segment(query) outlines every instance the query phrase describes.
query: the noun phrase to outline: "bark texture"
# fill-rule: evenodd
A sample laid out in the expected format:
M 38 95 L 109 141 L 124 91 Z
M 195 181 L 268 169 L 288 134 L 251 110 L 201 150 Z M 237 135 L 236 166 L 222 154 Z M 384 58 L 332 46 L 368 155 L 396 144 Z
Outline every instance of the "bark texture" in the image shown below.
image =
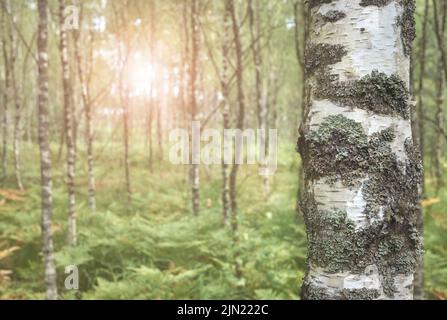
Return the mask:
M 43 252 L 45 271 L 45 278 L 47 299 L 57 299 L 57 289 L 56 274 L 52 234 L 52 187 L 51 164 L 51 156 L 49 142 L 49 119 L 48 96 L 48 5 L 47 0 L 38 0 L 38 7 L 39 20 L 38 25 L 38 39 L 37 43 L 38 55 L 38 97 L 39 141 L 40 153 L 41 175 L 42 199 L 42 225 L 43 247 Z
M 223 100 L 222 111 L 223 125 L 224 133 L 229 131 L 224 131 L 230 128 L 230 113 L 229 90 L 229 74 L 228 74 L 230 62 L 231 34 L 231 22 L 228 10 L 224 10 L 223 25 L 224 29 L 223 31 L 222 56 L 221 86 Z M 229 164 L 225 162 L 223 156 L 222 161 L 222 200 L 224 224 L 228 225 L 231 212 L 230 203 Z M 224 145 L 224 154 L 229 154 L 231 151 L 229 145 Z
M 65 0 L 59 0 L 59 6 L 60 34 L 59 34 L 61 57 L 62 72 L 63 94 L 64 114 L 65 132 L 65 136 L 67 148 L 67 180 L 68 202 L 68 226 L 67 243 L 72 246 L 76 245 L 77 241 L 75 199 L 75 168 L 76 154 L 74 136 L 74 111 L 72 89 L 72 82 L 69 61 L 69 56 L 68 39 L 67 34 L 63 27 L 65 19 L 64 15 L 65 7 Z
M 10 53 L 8 50 L 8 37 L 11 35 L 10 28 L 8 28 L 7 20 L 7 16 L 6 9 L 2 11 L 2 50 L 4 62 L 4 85 L 2 107 L 2 117 L 1 121 L 2 133 L 2 144 L 1 167 L 1 182 L 3 183 L 6 178 L 7 174 L 7 162 L 8 140 L 8 132 L 9 134 L 8 126 L 9 122 L 8 115 L 8 107 L 11 99 L 12 93 L 12 85 L 10 67 Z M 2 8 L 7 8 L 8 4 L 9 4 L 6 0 L 2 0 Z
M 422 240 L 418 228 L 419 185 L 422 171 L 422 166 L 418 150 L 413 146 L 410 114 L 409 79 L 411 44 L 414 38 L 414 1 L 408 0 L 381 1 L 367 0 L 310 1 L 310 30 L 305 59 L 308 90 L 308 98 L 298 146 L 303 159 L 305 178 L 305 194 L 301 205 L 304 212 L 308 238 L 308 263 L 302 290 L 302 299 L 413 299 L 413 278 L 420 257 Z

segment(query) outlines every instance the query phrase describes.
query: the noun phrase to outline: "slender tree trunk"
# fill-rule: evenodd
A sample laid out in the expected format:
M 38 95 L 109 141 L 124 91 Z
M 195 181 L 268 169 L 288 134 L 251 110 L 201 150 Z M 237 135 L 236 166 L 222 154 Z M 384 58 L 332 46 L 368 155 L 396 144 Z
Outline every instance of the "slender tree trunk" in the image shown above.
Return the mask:
M 8 50 L 8 35 L 12 34 L 8 31 L 8 27 L 6 21 L 6 12 L 2 9 L 2 47 L 4 63 L 4 86 L 3 99 L 2 122 L 2 145 L 1 168 L 1 180 L 3 184 L 6 178 L 7 174 L 7 162 L 8 140 L 8 106 L 10 102 L 11 94 L 12 90 L 11 85 L 10 62 L 10 58 Z M 7 6 L 8 4 L 7 0 L 3 0 L 3 6 Z
M 21 128 L 21 122 L 22 102 L 20 90 L 20 84 L 16 81 L 15 70 L 14 66 L 12 65 L 11 75 L 12 79 L 14 95 L 15 106 L 14 129 L 13 144 L 14 164 L 14 168 L 17 187 L 19 190 L 23 191 L 24 189 L 21 176 L 21 161 L 20 152 L 22 131 Z
M 162 107 L 163 95 L 160 95 L 160 99 L 157 100 L 157 113 L 156 111 L 157 116 L 156 120 L 157 128 L 157 132 L 158 152 L 159 150 L 158 158 L 161 162 L 163 159 L 163 152 L 164 154 L 163 147 L 163 135 L 162 114 Z
M 418 218 L 419 188 L 422 166 L 419 153 L 412 140 L 409 93 L 409 70 L 411 47 L 414 36 L 414 1 L 398 0 L 382 2 L 363 0 L 330 2 L 312 1 L 310 33 L 306 53 L 306 69 L 310 100 L 307 106 L 299 140 L 299 149 L 304 161 L 305 183 L 306 192 L 302 204 L 308 236 L 308 265 L 302 291 L 302 299 L 413 299 L 413 279 L 420 257 L 422 240 L 418 230 Z
M 149 168 L 151 174 L 153 171 L 153 131 L 152 126 L 153 122 L 154 96 L 154 79 L 151 80 L 150 86 L 149 99 L 148 103 L 147 126 L 147 130 L 149 145 Z M 156 9 L 155 0 L 150 0 L 150 18 L 151 16 L 150 25 L 150 37 L 149 52 L 152 65 L 152 68 L 156 67 L 153 62 L 156 60 L 155 55 L 155 46 L 156 38 L 155 40 L 156 29 L 155 31 L 156 25 Z
M 437 128 L 441 128 L 445 127 L 444 114 L 443 109 L 445 97 L 444 96 L 445 82 L 444 77 L 442 72 L 439 72 L 439 70 L 442 70 L 442 65 L 438 64 L 438 76 L 436 87 L 436 111 L 435 120 Z M 434 148 L 435 152 L 434 161 L 434 165 L 436 185 L 436 191 L 438 194 L 443 185 L 442 162 L 442 150 L 443 138 L 438 129 L 436 132 Z
M 230 34 L 231 30 L 231 25 L 230 16 L 228 10 L 224 10 L 223 25 L 224 29 L 223 31 L 222 56 L 221 86 L 223 101 L 222 111 L 224 135 L 227 133 L 230 128 L 230 107 L 229 96 L 228 73 L 230 54 L 231 38 Z M 229 166 L 229 164 L 225 161 L 225 157 L 222 157 L 222 201 L 224 225 L 228 224 L 231 211 L 230 204 Z M 229 145 L 225 144 L 223 150 L 224 154 L 230 154 L 231 150 Z M 228 137 L 225 137 L 224 141 L 228 141 Z
M 262 131 L 266 132 L 267 128 L 268 115 L 267 102 L 263 88 L 262 69 L 263 61 L 261 43 L 260 41 L 261 33 L 259 11 L 259 1 L 256 1 L 256 8 L 253 7 L 253 1 L 249 0 L 248 10 L 249 12 L 249 22 L 251 39 L 252 43 L 251 48 L 255 69 L 255 97 L 257 109 L 258 126 Z M 266 174 L 262 175 L 263 185 L 263 191 L 265 198 L 270 194 L 269 176 Z M 265 145 L 265 153 L 268 154 L 268 146 L 266 145 L 267 137 L 266 135 L 261 135 L 261 145 Z M 262 170 L 268 169 L 264 167 L 260 169 Z
M 153 121 L 153 106 L 154 108 L 153 102 L 153 98 L 150 98 L 149 106 L 148 123 L 148 129 L 149 149 L 149 167 L 151 174 L 153 171 L 153 131 L 152 127 Z M 151 91 L 152 93 L 152 88 Z
M 127 196 L 130 203 L 132 191 L 131 190 L 130 170 L 129 159 L 129 106 L 128 91 L 122 93 L 122 100 L 121 98 L 123 109 L 123 127 L 124 159 L 125 177 Z
M 81 96 L 85 111 L 84 113 L 85 117 L 85 132 L 87 148 L 87 160 L 88 182 L 88 201 L 90 209 L 92 212 L 96 211 L 96 187 L 94 171 L 93 141 L 92 109 L 92 106 L 90 94 L 88 81 L 84 73 L 81 56 L 79 48 L 80 34 L 79 32 L 74 32 L 74 42 L 75 54 L 79 83 L 81 87 Z M 77 137 L 75 133 L 73 137 Z
M 43 251 L 45 270 L 45 279 L 47 295 L 47 299 L 57 299 L 57 287 L 52 234 L 52 187 L 51 164 L 51 155 L 49 141 L 49 121 L 48 98 L 48 5 L 47 0 L 38 0 L 38 14 L 39 14 L 37 47 L 38 51 L 38 104 L 39 126 L 39 139 L 41 172 L 42 200 L 42 223 Z
M 22 105 L 21 93 L 21 84 L 17 81 L 16 74 L 16 69 L 19 53 L 19 45 L 16 37 L 12 31 L 12 26 L 7 29 L 10 30 L 9 35 L 10 48 L 9 63 L 10 65 L 4 67 L 10 68 L 10 84 L 12 88 L 13 99 L 15 106 L 14 126 L 13 139 L 14 170 L 17 188 L 22 191 L 24 190 L 22 181 L 21 177 L 20 158 L 21 127 L 20 125 Z
M 243 59 L 242 46 L 240 36 L 240 28 L 238 22 L 235 6 L 233 0 L 227 0 L 226 6 L 232 21 L 232 27 L 236 59 L 236 74 L 237 92 L 238 110 L 237 115 L 236 128 L 242 131 L 244 129 L 245 111 L 245 99 L 243 87 Z M 239 240 L 238 230 L 239 226 L 238 217 L 237 186 L 237 176 L 239 168 L 237 161 L 234 161 L 230 174 L 230 192 L 231 214 L 231 224 L 233 235 L 233 239 L 235 251 L 235 273 L 236 277 L 241 278 L 242 276 L 242 262 L 240 261 Z
M 191 0 L 191 55 L 190 78 L 190 93 L 189 98 L 191 121 L 198 121 L 198 115 L 196 94 L 197 86 L 197 67 L 198 61 L 199 39 L 199 0 Z M 199 213 L 200 208 L 199 169 L 199 164 L 192 161 L 190 168 L 190 177 L 192 192 L 192 212 L 196 217 Z M 193 161 L 195 157 L 201 155 L 193 155 Z
M 77 241 L 76 220 L 75 195 L 75 167 L 76 155 L 73 130 L 74 126 L 74 111 L 72 91 L 72 85 L 71 72 L 69 62 L 70 61 L 68 45 L 68 38 L 64 26 L 65 16 L 64 18 L 65 4 L 65 0 L 59 0 L 60 43 L 62 74 L 64 112 L 65 134 L 67 149 L 67 180 L 68 202 L 68 228 L 67 243 L 72 246 L 76 245 Z
M 129 90 L 127 84 L 127 63 L 129 55 L 129 48 L 127 44 L 125 44 L 125 51 L 123 56 L 121 50 L 119 56 L 122 63 L 119 84 L 120 102 L 123 109 L 122 117 L 123 123 L 123 141 L 124 153 L 123 157 L 124 165 L 125 180 L 127 196 L 127 200 L 130 204 L 131 198 L 131 181 L 130 177 L 129 154 Z
M 436 128 L 444 128 L 445 124 L 444 113 L 443 109 L 445 97 L 444 96 L 445 84 L 447 73 L 441 72 L 445 68 L 442 55 L 441 55 L 438 62 L 436 85 L 436 103 L 435 124 Z M 437 194 L 443 186 L 442 161 L 441 163 L 442 153 L 443 138 L 440 131 L 438 129 L 436 132 L 434 148 L 434 167 Z M 435 32 L 438 34 L 437 39 L 444 39 L 447 13 L 447 6 L 443 1 L 441 4 L 441 14 L 438 16 L 436 7 L 434 18 L 437 22 L 435 24 Z M 438 42 L 438 48 L 442 44 Z
M 419 148 L 422 159 L 424 161 L 425 146 L 424 135 L 425 127 L 424 120 L 425 116 L 424 99 L 424 84 L 426 69 L 425 63 L 427 47 L 427 29 L 429 10 L 429 1 L 425 0 L 424 7 L 424 13 L 422 25 L 422 35 L 420 41 L 420 50 L 418 58 L 419 62 L 419 81 L 417 85 L 417 100 L 416 109 L 413 113 L 412 125 L 413 137 L 414 142 Z M 422 254 L 414 278 L 414 300 L 424 300 L 424 273 L 423 258 Z M 423 209 L 421 205 L 419 205 L 418 229 L 422 237 L 423 233 Z M 424 172 L 422 172 L 422 177 L 421 181 L 420 194 L 421 198 L 425 197 L 425 183 Z M 412 77 L 413 62 L 412 60 L 410 68 L 410 77 Z M 410 87 L 410 93 L 413 93 L 412 86 L 414 85 L 411 80 Z

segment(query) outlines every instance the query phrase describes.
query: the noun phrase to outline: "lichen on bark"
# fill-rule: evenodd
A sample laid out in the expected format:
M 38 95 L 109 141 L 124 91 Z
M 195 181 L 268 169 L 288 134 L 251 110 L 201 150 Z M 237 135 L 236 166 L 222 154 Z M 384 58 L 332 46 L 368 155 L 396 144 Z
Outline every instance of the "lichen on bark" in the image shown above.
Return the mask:
M 346 15 L 344 12 L 336 10 L 331 10 L 324 14 L 319 14 L 321 13 L 316 14 L 316 18 L 324 23 L 333 23 L 342 19 L 346 17 Z
M 394 280 L 397 275 L 411 275 L 416 267 L 421 250 L 421 238 L 417 229 L 417 209 L 418 191 L 413 186 L 420 182 L 422 166 L 420 158 L 410 139 L 405 142 L 406 163 L 400 163 L 391 147 L 396 135 L 393 128 L 386 128 L 367 137 L 359 123 L 339 114 L 328 117 L 319 125 L 318 129 L 308 132 L 302 143 L 306 149 L 301 151 L 306 157 L 306 178 L 309 184 L 314 180 L 325 178 L 327 183 L 340 181 L 347 186 L 359 185 L 360 179 L 367 178 L 362 193 L 366 203 L 364 213 L 370 223 L 364 228 L 357 230 L 345 211 L 340 209 L 320 210 L 311 190 L 307 192 L 302 204 L 308 236 L 309 263 L 323 268 L 330 273 L 349 271 L 360 274 L 369 266 L 376 265 L 383 280 L 383 292 L 391 298 L 395 290 Z
M 344 289 L 342 293 L 344 298 L 344 299 L 351 300 L 372 300 L 377 299 L 380 295 L 380 294 L 379 290 L 375 289 L 370 289 L 362 288 L 360 289 Z
M 323 177 L 329 177 L 333 180 L 341 179 L 345 185 L 351 185 L 356 182 L 367 165 L 368 149 L 367 137 L 360 123 L 353 121 L 339 114 L 339 115 L 328 116 L 323 123 L 321 123 L 317 130 L 310 131 L 306 138 L 308 151 L 306 153 L 310 162 L 308 168 L 307 177 L 311 179 L 317 179 Z
M 334 1 L 337 1 L 335 0 L 308 0 L 308 5 L 311 9 L 312 8 L 322 5 L 320 4 L 326 4 L 330 3 Z
M 323 72 L 316 76 L 318 84 L 314 91 L 315 99 L 327 99 L 347 107 L 358 108 L 371 111 L 378 114 L 387 115 L 397 115 L 409 120 L 410 111 L 409 108 L 409 94 L 405 84 L 399 76 L 394 74 L 389 76 L 384 73 L 375 70 L 369 75 L 367 75 L 358 80 L 350 81 L 338 81 L 338 76 L 333 76 Z
M 402 15 L 398 18 L 397 23 L 401 29 L 401 38 L 403 43 L 405 55 L 410 56 L 412 48 L 412 44 L 416 36 L 415 19 L 414 17 L 415 13 L 416 5 L 414 0 L 399 0 L 400 5 L 404 8 Z
M 370 6 L 375 6 L 382 7 L 388 5 L 393 0 L 361 0 L 360 2 L 360 6 L 365 6 L 363 7 Z
M 306 71 L 309 76 L 313 75 L 317 70 L 323 70 L 329 65 L 331 65 L 341 61 L 342 57 L 347 53 L 346 49 L 341 45 L 334 45 L 323 43 L 317 44 L 309 44 L 306 49 L 305 59 L 305 63 Z

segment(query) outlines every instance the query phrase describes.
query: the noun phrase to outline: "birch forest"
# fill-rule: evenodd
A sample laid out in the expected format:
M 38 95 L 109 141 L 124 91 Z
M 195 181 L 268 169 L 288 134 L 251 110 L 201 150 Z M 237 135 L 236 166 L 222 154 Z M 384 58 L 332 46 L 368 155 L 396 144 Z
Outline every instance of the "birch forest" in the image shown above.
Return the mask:
M 441 0 L 0 0 L 0 300 L 134 300 L 221 300 L 443 300 L 447 299 L 447 87 L 447 1 Z

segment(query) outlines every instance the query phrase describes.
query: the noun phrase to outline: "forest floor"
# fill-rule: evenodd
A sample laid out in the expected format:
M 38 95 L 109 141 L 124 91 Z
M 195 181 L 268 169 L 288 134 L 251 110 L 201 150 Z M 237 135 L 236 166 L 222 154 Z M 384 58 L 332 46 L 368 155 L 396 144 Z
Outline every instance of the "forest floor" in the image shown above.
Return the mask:
M 219 166 L 201 167 L 201 213 L 197 218 L 191 215 L 186 166 L 174 166 L 163 160 L 154 162 L 153 173 L 149 172 L 147 153 L 141 153 L 146 148 L 136 145 L 131 151 L 132 198 L 129 204 L 125 189 L 120 140 L 106 145 L 107 154 L 98 146 L 95 172 L 97 183 L 97 211 L 93 213 L 89 210 L 87 200 L 85 150 L 78 150 L 77 205 L 79 245 L 73 248 L 65 246 L 66 226 L 66 201 L 65 172 L 63 160 L 57 160 L 57 147 L 53 151 L 54 223 L 53 227 L 57 265 L 59 293 L 63 299 L 297 299 L 304 273 L 306 252 L 306 238 L 303 220 L 295 213 L 298 158 L 292 147 L 280 148 L 277 174 L 271 180 L 271 193 L 268 198 L 263 195 L 261 178 L 257 173 L 257 166 L 244 166 L 239 175 L 239 244 L 235 246 L 230 228 L 223 225 L 221 202 L 221 174 Z M 25 152 L 23 162 L 26 192 L 21 193 L 9 187 L 15 185 L 12 175 L 5 188 L 0 189 L 0 299 L 44 299 L 43 265 L 41 253 L 40 220 L 40 178 L 37 152 Z M 434 299 L 447 299 L 447 187 L 433 197 L 432 182 L 427 172 L 427 198 L 424 202 L 425 214 L 425 278 L 427 297 Z M 79 271 L 80 287 L 77 292 L 64 289 L 65 266 L 76 265 Z M 234 277 L 235 251 L 240 252 L 243 278 Z M 24 150 L 36 149 L 25 143 Z

